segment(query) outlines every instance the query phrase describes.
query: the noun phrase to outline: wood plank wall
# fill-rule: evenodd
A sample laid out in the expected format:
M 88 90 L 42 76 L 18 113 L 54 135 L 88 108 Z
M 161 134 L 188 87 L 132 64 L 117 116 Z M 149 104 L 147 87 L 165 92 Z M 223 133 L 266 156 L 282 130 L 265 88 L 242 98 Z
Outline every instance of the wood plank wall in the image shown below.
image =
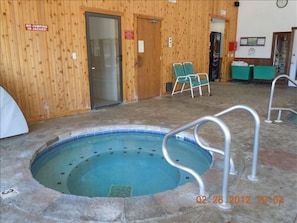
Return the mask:
M 177 3 L 170 3 L 166 0 L 74 0 L 4 0 L 0 1 L 1 15 L 0 23 L 1 37 L 0 84 L 16 99 L 28 122 L 82 112 L 90 111 L 90 100 L 84 11 L 100 12 L 121 15 L 122 19 L 122 32 L 133 29 L 136 34 L 136 19 L 138 15 L 162 18 L 161 29 L 161 43 L 162 65 L 161 72 L 162 92 L 165 93 L 166 82 L 174 81 L 172 69 L 172 62 L 192 61 L 196 69 L 202 72 L 208 72 L 208 59 L 210 24 L 211 16 L 226 19 L 228 25 L 225 42 L 235 41 L 236 35 L 237 14 L 238 8 L 234 6 L 234 0 L 177 0 Z M 122 38 L 123 64 L 123 87 L 124 101 L 131 101 L 137 99 L 136 83 L 137 79 L 135 65 L 137 57 L 136 48 L 137 39 L 129 40 Z M 37 24 L 48 25 L 48 31 L 25 31 L 25 24 Z M 233 58 L 223 58 L 225 76 L 223 76 L 223 80 L 230 80 L 228 68 Z M 167 39 L 170 35 L 173 39 L 173 48 L 167 48 Z M 77 52 L 77 60 L 71 59 L 71 52 Z M 226 16 L 221 15 L 221 9 L 226 10 Z

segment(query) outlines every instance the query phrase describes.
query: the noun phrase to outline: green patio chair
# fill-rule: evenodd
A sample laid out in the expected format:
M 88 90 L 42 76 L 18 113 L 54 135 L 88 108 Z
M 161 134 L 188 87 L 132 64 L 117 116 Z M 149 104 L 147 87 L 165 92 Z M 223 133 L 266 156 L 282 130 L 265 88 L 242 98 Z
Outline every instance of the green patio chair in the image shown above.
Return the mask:
M 199 93 L 201 97 L 202 95 L 202 86 L 207 86 L 208 93 L 209 97 L 211 95 L 210 91 L 209 76 L 207 73 L 196 73 L 193 66 L 192 62 L 184 62 L 183 65 L 184 71 L 186 76 L 187 75 L 191 75 L 191 76 L 195 75 L 197 79 L 195 85 L 196 86 L 199 88 Z
M 192 98 L 194 98 L 194 94 L 193 89 L 198 88 L 199 88 L 200 95 L 202 95 L 201 90 L 201 84 L 199 76 L 196 74 L 186 74 L 182 63 L 174 63 L 173 66 L 173 68 L 176 79 L 172 92 L 172 95 L 186 91 L 190 90 Z M 182 85 L 180 90 L 176 90 L 178 84 L 180 84 Z M 187 88 L 185 88 L 186 85 L 190 86 Z

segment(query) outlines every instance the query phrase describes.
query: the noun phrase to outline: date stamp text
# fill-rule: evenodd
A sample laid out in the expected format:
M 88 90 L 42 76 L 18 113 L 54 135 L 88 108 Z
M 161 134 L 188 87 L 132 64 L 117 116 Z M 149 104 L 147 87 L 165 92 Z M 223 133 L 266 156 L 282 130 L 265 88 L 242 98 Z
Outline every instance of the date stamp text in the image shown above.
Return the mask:
M 253 196 L 245 195 L 231 195 L 229 196 L 228 197 L 228 202 L 232 205 L 242 204 L 246 205 L 253 204 L 258 203 L 256 204 L 261 204 L 265 205 L 270 204 L 280 205 L 284 204 L 284 197 L 280 195 L 272 195 L 274 196 L 262 195 Z M 215 204 L 220 204 L 224 203 L 223 196 L 219 195 L 215 195 L 209 198 L 205 196 L 196 196 L 196 203 L 199 204 L 210 204 L 208 203 Z

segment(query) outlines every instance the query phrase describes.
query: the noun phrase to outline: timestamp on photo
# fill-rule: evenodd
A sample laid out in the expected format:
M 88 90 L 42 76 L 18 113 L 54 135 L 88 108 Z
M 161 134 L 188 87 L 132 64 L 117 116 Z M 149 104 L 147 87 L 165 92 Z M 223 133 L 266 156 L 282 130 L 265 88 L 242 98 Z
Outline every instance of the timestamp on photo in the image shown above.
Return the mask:
M 270 196 L 266 195 L 258 195 L 254 196 L 246 195 L 231 195 L 229 196 L 228 197 L 228 201 L 231 205 L 242 204 L 248 205 L 251 204 L 262 204 L 264 205 L 269 204 L 273 204 L 280 205 L 284 204 L 284 196 L 278 195 L 274 195 Z M 220 204 L 224 203 L 223 196 L 219 195 L 215 195 L 209 198 L 205 196 L 196 196 L 196 203 L 199 204 Z M 257 199 L 252 199 L 254 197 Z

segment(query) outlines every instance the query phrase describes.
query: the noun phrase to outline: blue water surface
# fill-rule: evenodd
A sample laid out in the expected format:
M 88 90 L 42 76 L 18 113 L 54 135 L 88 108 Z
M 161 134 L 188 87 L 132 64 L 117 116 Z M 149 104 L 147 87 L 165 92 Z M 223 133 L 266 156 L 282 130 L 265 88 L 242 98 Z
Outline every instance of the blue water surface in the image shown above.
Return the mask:
M 31 166 L 31 170 L 33 177 L 46 187 L 68 194 L 92 197 L 124 197 L 146 195 L 173 189 L 188 182 L 195 180 L 191 175 L 170 165 L 163 156 L 162 151 L 162 141 L 165 133 L 122 131 L 124 132 L 114 132 L 99 134 L 86 135 L 79 137 L 69 139 L 50 146 L 37 155 Z M 196 145 L 192 140 L 186 138 L 181 140 L 173 137 L 168 140 L 168 151 L 173 160 L 192 168 L 200 174 L 203 174 L 210 166 L 212 162 L 212 158 L 210 154 Z

